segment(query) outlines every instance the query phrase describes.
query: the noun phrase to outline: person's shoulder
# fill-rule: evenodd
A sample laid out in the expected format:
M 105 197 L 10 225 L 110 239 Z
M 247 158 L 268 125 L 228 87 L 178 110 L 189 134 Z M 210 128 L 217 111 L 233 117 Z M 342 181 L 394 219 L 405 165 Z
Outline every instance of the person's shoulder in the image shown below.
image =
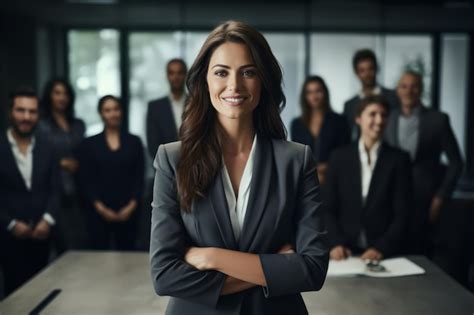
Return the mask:
M 395 159 L 400 160 L 410 160 L 410 156 L 408 152 L 392 145 L 386 142 L 383 142 L 383 147 L 387 154 L 391 156 Z
M 350 98 L 345 101 L 344 105 L 347 106 L 350 104 L 352 104 L 357 103 L 360 99 L 359 95 L 357 94 L 355 95 L 354 96 Z
M 159 106 L 163 104 L 169 103 L 169 97 L 167 96 L 163 96 L 163 97 L 152 100 L 149 102 L 149 106 Z
M 171 162 L 177 163 L 179 159 L 181 151 L 181 141 L 174 141 L 176 142 L 172 142 L 160 145 L 158 149 L 158 155 L 160 156 L 165 155 L 167 159 Z

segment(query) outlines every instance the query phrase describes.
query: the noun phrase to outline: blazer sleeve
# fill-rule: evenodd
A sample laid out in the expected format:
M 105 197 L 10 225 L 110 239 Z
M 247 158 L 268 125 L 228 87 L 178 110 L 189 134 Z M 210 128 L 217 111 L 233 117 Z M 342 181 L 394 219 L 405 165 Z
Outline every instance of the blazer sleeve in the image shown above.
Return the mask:
M 91 203 L 97 200 L 99 200 L 99 196 L 96 177 L 98 173 L 95 158 L 94 160 L 94 155 L 97 154 L 95 145 L 91 141 L 85 140 L 79 145 L 78 151 L 79 170 L 78 174 L 81 192 L 83 193 L 86 200 Z
M 347 245 L 347 242 L 343 234 L 339 225 L 338 216 L 339 205 L 338 200 L 338 173 L 339 165 L 336 155 L 333 154 L 329 159 L 326 180 L 323 188 L 324 206 L 324 215 L 326 226 L 328 233 L 327 241 L 329 249 L 339 245 Z
M 406 230 L 410 213 L 412 213 L 411 208 L 413 204 L 411 167 L 410 156 L 405 151 L 397 161 L 393 176 L 394 176 L 394 180 L 392 190 L 392 199 L 393 211 L 392 220 L 386 231 L 380 239 L 375 242 L 374 247 L 386 257 L 394 255 L 400 251 L 406 234 Z
M 176 180 L 169 162 L 165 146 L 160 145 L 154 164 L 156 171 L 152 207 L 152 221 L 150 247 L 150 260 L 152 281 L 157 294 L 161 296 L 166 295 L 184 299 L 191 302 L 202 304 L 215 308 L 218 302 L 221 290 L 224 285 L 226 276 L 222 273 L 213 270 L 201 271 L 186 263 L 183 259 L 187 245 L 188 236 L 181 217 L 177 196 Z
M 259 254 L 267 285 L 263 289 L 266 297 L 272 297 L 293 294 L 306 291 L 315 291 L 321 288 L 325 280 L 328 264 L 328 254 L 324 240 L 325 231 L 321 216 L 322 206 L 320 195 L 320 189 L 316 174 L 316 164 L 309 147 L 305 145 L 304 161 L 299 180 L 299 186 L 296 201 L 294 222 L 295 226 L 295 254 Z
M 156 159 L 155 158 L 159 144 L 159 129 L 158 122 L 155 118 L 156 110 L 155 102 L 149 102 L 148 107 L 146 118 L 146 135 L 147 145 L 148 151 L 152 159 Z
M 144 164 L 144 149 L 140 138 L 136 137 L 135 140 L 135 148 L 136 152 L 135 169 L 133 198 L 135 198 L 137 202 L 140 202 L 143 194 L 144 178 L 144 171 L 145 173 Z
M 461 156 L 460 149 L 457 142 L 449 121 L 449 117 L 444 114 L 443 117 L 443 136 L 441 140 L 442 151 L 446 154 L 449 162 L 445 175 L 437 192 L 437 195 L 443 198 L 449 198 L 456 185 L 458 179 L 462 171 L 463 167 L 463 161 Z

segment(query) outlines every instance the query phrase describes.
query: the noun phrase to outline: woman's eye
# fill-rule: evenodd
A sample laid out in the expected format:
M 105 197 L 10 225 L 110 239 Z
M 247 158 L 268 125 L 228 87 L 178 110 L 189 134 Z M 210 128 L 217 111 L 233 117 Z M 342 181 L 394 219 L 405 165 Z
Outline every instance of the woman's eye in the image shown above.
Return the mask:
M 251 77 L 255 76 L 256 72 L 253 70 L 244 70 L 243 73 L 244 77 Z
M 222 77 L 225 77 L 227 74 L 227 72 L 223 70 L 219 70 L 215 72 L 215 75 Z

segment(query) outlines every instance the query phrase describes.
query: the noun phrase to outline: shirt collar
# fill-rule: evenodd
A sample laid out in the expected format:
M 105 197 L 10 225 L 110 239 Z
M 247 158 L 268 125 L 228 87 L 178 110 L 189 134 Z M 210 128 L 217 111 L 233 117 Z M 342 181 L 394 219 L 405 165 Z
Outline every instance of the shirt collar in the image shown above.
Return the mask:
M 18 147 L 17 141 L 15 139 L 13 135 L 13 131 L 11 127 L 7 129 L 7 138 L 9 142 L 12 147 Z M 34 134 L 31 138 L 31 141 L 28 148 L 30 151 L 34 148 L 35 142 L 36 140 Z
M 186 99 L 186 95 L 184 92 L 179 100 L 175 100 L 172 93 L 171 92 L 168 96 L 169 99 L 172 104 L 176 104 L 180 105 L 183 104 L 183 106 Z
M 378 140 L 372 147 L 369 151 L 368 154 L 370 154 L 371 159 L 372 163 L 371 164 L 373 165 L 378 156 L 381 146 L 381 140 Z M 358 143 L 358 148 L 361 161 L 363 161 L 367 164 L 368 157 L 362 137 L 360 137 Z
M 382 91 L 380 86 L 378 85 L 376 85 L 373 89 L 371 93 L 373 94 L 371 95 L 380 95 Z M 359 90 L 359 97 L 362 99 L 366 97 L 366 96 L 363 91 L 362 89 L 360 92 Z

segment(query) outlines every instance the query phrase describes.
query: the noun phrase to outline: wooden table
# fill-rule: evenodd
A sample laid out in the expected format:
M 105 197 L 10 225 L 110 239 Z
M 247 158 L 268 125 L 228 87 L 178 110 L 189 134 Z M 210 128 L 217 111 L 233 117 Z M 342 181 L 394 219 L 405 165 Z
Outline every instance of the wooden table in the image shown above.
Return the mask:
M 18 315 L 27 314 L 53 290 L 58 288 L 63 291 L 40 313 L 46 315 L 151 315 L 164 314 L 168 298 L 156 296 L 152 287 L 147 253 L 101 252 L 88 252 L 77 251 L 66 253 L 26 284 L 11 295 L 0 304 L 0 315 Z M 381 279 L 363 277 L 343 278 L 328 278 L 321 292 L 310 292 L 303 295 L 310 314 L 330 315 L 337 314 L 345 315 L 358 314 L 368 315 L 393 314 L 431 314 L 474 315 L 474 296 L 453 280 L 424 257 L 408 257 L 426 270 L 426 275 L 399 278 Z

